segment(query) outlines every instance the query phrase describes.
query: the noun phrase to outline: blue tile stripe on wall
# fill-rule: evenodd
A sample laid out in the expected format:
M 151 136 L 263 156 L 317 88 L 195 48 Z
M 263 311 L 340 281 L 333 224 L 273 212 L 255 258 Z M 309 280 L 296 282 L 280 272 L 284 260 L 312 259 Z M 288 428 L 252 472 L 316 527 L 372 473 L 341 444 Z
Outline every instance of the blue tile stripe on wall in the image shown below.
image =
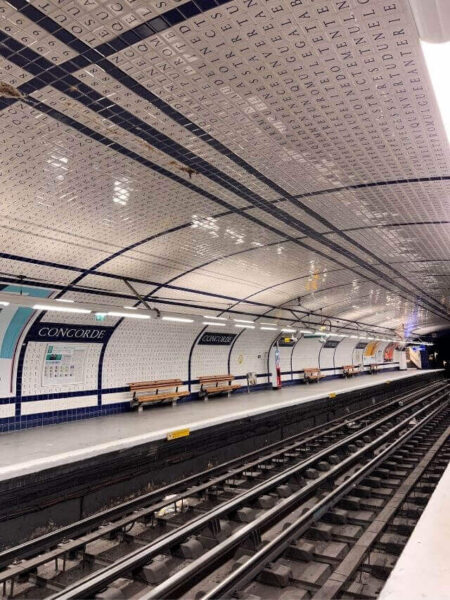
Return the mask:
M 70 409 L 64 409 L 15 417 L 0 418 L 0 432 L 14 431 L 27 428 L 67 422 L 101 416 L 111 415 L 131 410 L 129 399 L 119 403 L 98 405 L 90 407 Z M 44 400 L 95 395 L 100 393 L 104 395 L 129 392 L 128 386 L 118 387 L 101 390 L 97 389 L 84 391 L 24 396 L 19 399 L 19 403 L 32 402 L 38 400 Z M 2 397 L 0 401 L 0 405 L 15 403 L 18 399 L 14 397 Z M 270 388 L 270 383 L 263 383 L 252 387 L 250 391 L 255 391 Z M 283 386 L 302 384 L 303 380 L 299 378 L 293 380 L 283 381 Z M 283 371 L 281 375 L 301 375 L 303 370 Z M 398 370 L 398 363 L 394 362 L 389 364 L 383 371 Z M 199 384 L 198 379 L 184 381 L 183 385 Z M 195 392 L 183 401 L 195 400 L 199 395 Z M 257 373 L 258 378 L 269 377 L 270 373 Z M 246 385 L 234 393 L 245 393 L 247 389 Z M 236 380 L 247 380 L 245 375 L 236 376 Z M 333 374 L 324 377 L 328 379 L 341 377 Z M 322 371 L 334 371 L 335 369 L 329 368 Z

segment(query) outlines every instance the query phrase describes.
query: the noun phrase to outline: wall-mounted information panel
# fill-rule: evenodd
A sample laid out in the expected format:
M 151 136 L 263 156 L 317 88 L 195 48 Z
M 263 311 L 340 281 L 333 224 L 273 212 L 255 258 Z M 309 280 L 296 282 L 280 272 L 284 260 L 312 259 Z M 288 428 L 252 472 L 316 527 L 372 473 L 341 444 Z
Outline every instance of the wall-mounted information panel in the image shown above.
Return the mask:
M 44 362 L 42 381 L 43 386 L 63 384 L 77 384 L 84 383 L 85 377 L 85 367 L 86 357 L 88 349 L 86 345 L 66 344 L 51 343 L 47 345 Z

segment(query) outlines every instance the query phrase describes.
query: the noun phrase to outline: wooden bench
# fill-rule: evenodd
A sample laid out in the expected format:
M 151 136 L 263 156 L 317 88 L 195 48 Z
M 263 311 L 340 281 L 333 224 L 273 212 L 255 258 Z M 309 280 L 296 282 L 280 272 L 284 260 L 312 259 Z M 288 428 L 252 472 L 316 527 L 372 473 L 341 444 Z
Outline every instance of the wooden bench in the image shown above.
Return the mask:
M 199 393 L 199 396 L 204 398 L 206 402 L 210 396 L 223 393 L 227 393 L 228 397 L 236 389 L 240 388 L 240 384 L 231 384 L 235 377 L 230 374 L 226 374 L 222 375 L 211 375 L 198 377 L 199 382 L 201 385 Z
M 153 402 L 158 402 L 160 403 L 166 400 L 171 400 L 174 407 L 176 405 L 178 398 L 189 395 L 189 391 L 179 391 L 179 387 L 183 385 L 182 379 L 171 379 L 167 380 L 144 381 L 131 383 L 128 384 L 133 394 L 131 402 L 131 407 L 138 407 L 141 411 L 144 403 Z
M 357 374 L 358 372 L 358 367 L 353 365 L 345 365 L 341 367 L 342 369 L 342 373 L 345 378 L 350 377 Z
M 369 365 L 369 368 L 370 374 L 374 374 L 378 372 L 379 366 L 378 364 L 373 363 Z
M 307 368 L 305 369 L 304 370 L 304 378 L 305 382 L 309 384 L 309 383 L 314 381 L 319 382 L 320 380 L 323 376 L 319 368 Z

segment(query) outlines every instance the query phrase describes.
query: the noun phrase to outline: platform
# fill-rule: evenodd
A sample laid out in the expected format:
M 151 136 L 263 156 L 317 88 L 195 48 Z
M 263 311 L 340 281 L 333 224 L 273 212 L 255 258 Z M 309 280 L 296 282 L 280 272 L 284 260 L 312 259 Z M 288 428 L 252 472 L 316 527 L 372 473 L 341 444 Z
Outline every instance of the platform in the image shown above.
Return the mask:
M 323 381 L 318 384 L 287 386 L 280 390 L 268 390 L 234 394 L 230 397 L 217 397 L 205 402 L 200 401 L 181 403 L 174 407 L 168 404 L 158 407 L 148 407 L 142 412 L 132 412 L 85 420 L 65 423 L 0 435 L 0 481 L 6 480 L 105 454 L 126 449 L 153 441 L 166 439 L 168 433 L 181 429 L 197 430 L 297 405 L 310 403 L 323 398 L 372 387 L 386 382 L 395 381 L 432 372 L 409 370 L 359 376 L 352 379 L 332 379 Z
M 448 466 L 434 492 L 414 531 L 381 593 L 378 600 L 450 600 L 450 466 Z

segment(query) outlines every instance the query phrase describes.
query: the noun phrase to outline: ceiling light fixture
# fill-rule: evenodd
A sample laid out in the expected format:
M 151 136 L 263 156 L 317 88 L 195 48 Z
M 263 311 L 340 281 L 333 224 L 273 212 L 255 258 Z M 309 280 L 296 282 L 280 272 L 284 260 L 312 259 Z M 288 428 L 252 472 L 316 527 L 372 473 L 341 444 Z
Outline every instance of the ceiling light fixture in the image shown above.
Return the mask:
M 10 303 L 5 301 L 0 301 L 0 305 L 3 306 L 9 306 Z
M 281 330 L 282 332 L 291 333 L 295 333 L 296 331 L 295 329 L 287 328 L 282 328 Z
M 207 315 L 203 315 L 203 318 L 213 320 L 221 320 L 225 321 L 228 319 L 225 317 L 219 317 Z
M 36 304 L 32 308 L 36 310 L 52 311 L 72 313 L 89 314 L 93 311 L 87 309 L 67 307 L 59 307 L 50 305 Z
M 129 318 L 142 319 L 151 319 L 150 315 L 140 314 L 133 314 L 115 311 L 108 311 L 106 316 L 121 317 Z M 103 313 L 95 313 L 98 314 L 105 314 Z
M 194 321 L 194 319 L 193 319 L 178 317 L 163 316 L 161 320 L 177 322 L 189 323 L 193 323 Z
M 203 325 L 210 326 L 220 327 L 224 327 L 227 325 L 224 323 L 220 323 L 204 321 L 203 324 Z
M 278 328 L 274 327 L 262 326 L 264 327 L 260 327 L 260 330 L 277 331 L 278 331 Z
M 234 319 L 235 322 L 240 323 L 244 323 L 253 324 L 254 322 L 254 321 L 239 319 Z
M 255 327 L 254 325 L 236 324 L 235 325 L 236 328 L 254 329 L 255 329 Z
M 70 303 L 74 303 L 74 300 L 70 299 L 65 299 L 59 298 L 54 300 L 58 301 L 56 302 Z

